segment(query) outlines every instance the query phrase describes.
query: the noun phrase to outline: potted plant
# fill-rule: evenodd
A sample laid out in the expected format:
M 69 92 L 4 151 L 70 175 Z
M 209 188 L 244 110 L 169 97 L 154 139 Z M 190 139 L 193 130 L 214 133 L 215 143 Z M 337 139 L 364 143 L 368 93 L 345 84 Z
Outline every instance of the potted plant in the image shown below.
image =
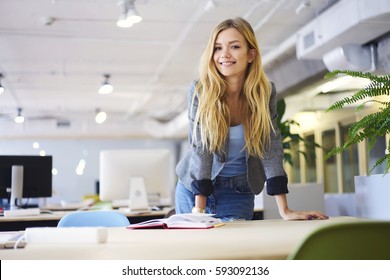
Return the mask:
M 361 111 L 367 104 L 372 103 L 377 104 L 377 110 L 365 116 L 361 119 L 352 124 L 348 132 L 348 140 L 340 146 L 334 148 L 327 154 L 326 158 L 328 158 L 342 152 L 351 146 L 363 141 L 368 141 L 369 149 L 373 148 L 378 138 L 390 133 L 390 93 L 390 75 L 381 76 L 370 73 L 365 73 L 356 71 L 342 70 L 334 70 L 325 75 L 325 79 L 339 75 L 347 75 L 353 77 L 365 78 L 369 80 L 369 84 L 352 95 L 337 102 L 327 109 L 327 112 L 344 108 L 345 106 L 359 103 L 356 110 Z M 383 219 L 390 220 L 390 174 L 387 174 L 390 168 L 390 141 L 383 154 L 368 171 L 368 176 L 355 176 L 355 190 L 357 210 L 357 215 L 362 217 Z M 386 165 L 384 174 L 370 175 L 374 169 L 382 164 Z M 383 97 L 388 99 L 378 99 L 378 97 Z

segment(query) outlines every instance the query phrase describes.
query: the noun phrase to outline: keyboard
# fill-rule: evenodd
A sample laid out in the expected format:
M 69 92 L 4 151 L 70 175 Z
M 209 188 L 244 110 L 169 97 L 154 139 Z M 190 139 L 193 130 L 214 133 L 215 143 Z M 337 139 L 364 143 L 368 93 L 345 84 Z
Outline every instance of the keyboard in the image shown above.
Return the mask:
M 31 228 L 26 228 L 25 233 L 25 239 L 27 244 L 36 243 L 104 243 L 107 241 L 107 237 L 108 233 L 107 228 L 103 227 L 35 227 Z

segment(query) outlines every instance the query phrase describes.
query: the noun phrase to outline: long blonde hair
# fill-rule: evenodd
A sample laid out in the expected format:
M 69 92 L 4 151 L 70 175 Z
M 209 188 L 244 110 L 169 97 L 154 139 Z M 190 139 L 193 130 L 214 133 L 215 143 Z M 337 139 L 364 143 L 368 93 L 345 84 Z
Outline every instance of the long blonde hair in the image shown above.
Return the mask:
M 243 88 L 243 108 L 242 112 L 245 141 L 245 147 L 248 154 L 263 158 L 266 147 L 269 143 L 272 126 L 269 108 L 269 102 L 271 91 L 271 86 L 262 67 L 260 52 L 254 32 L 250 24 L 245 20 L 241 18 L 227 19 L 215 27 L 211 35 L 206 48 L 202 54 L 199 71 L 200 73 L 199 81 L 195 89 L 194 97 L 197 96 L 199 101 L 198 108 L 195 118 L 195 122 L 193 134 L 194 140 L 198 137 L 197 128 L 199 125 L 200 133 L 200 139 L 202 146 L 210 152 L 222 151 L 225 142 L 228 135 L 230 124 L 230 116 L 228 107 L 225 98 L 227 86 L 227 82 L 219 73 L 214 63 L 213 59 L 214 47 L 216 39 L 220 32 L 229 28 L 235 28 L 242 34 L 246 41 L 248 46 L 248 51 L 255 48 L 256 54 L 254 60 L 248 66 L 246 77 Z

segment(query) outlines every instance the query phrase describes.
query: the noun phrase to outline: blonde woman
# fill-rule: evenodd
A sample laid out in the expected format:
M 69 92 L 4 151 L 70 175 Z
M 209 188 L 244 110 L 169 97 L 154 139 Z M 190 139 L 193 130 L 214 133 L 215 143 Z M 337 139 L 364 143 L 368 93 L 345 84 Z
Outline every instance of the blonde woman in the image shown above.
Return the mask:
M 253 29 L 247 21 L 241 18 L 236 18 L 223 21 L 213 31 L 201 59 L 199 80 L 192 83 L 188 91 L 189 117 L 189 134 L 190 150 L 178 164 L 176 169 L 179 180 L 176 188 L 175 201 L 176 213 L 212 213 L 226 221 L 237 219 L 252 219 L 254 207 L 254 196 L 261 192 L 266 181 L 267 194 L 275 196 L 280 215 L 285 219 L 327 219 L 325 215 L 316 211 L 297 212 L 289 209 L 286 201 L 287 185 L 287 177 L 283 167 L 283 151 L 280 135 L 275 122 L 277 116 L 276 107 L 276 92 L 274 86 L 268 80 L 262 68 L 260 52 Z

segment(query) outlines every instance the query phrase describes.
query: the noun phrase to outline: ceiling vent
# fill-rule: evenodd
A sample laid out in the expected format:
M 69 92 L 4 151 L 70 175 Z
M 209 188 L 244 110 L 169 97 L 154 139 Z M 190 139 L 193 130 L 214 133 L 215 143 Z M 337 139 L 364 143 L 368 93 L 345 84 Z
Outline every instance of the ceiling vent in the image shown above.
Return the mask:
M 345 70 L 371 72 L 375 71 L 376 67 L 376 50 L 373 45 L 369 46 L 351 45 L 345 45 L 332 50 L 323 56 L 323 61 L 329 71 L 338 70 Z
M 337 3 L 321 14 L 300 30 L 297 35 L 296 51 L 298 59 L 314 59 L 321 60 L 325 54 L 341 46 L 352 44 L 363 45 L 373 40 L 386 33 L 390 30 L 390 1 L 386 0 L 344 0 Z

